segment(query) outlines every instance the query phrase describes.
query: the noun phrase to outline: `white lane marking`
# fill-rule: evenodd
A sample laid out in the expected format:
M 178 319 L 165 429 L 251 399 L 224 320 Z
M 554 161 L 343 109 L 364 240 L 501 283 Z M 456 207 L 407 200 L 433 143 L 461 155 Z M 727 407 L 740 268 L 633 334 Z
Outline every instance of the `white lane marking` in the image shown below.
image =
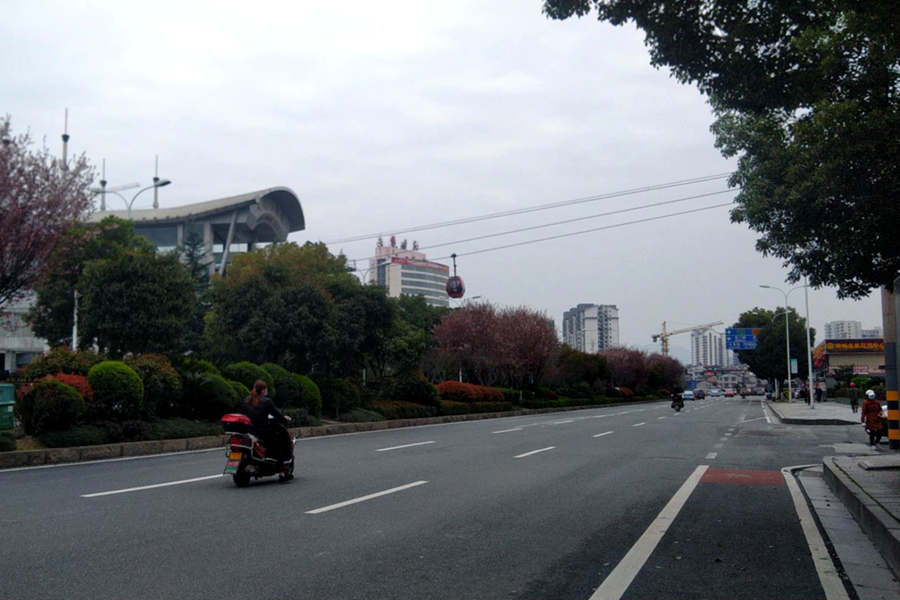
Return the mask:
M 521 428 L 512 428 L 514 429 L 510 429 L 497 431 L 491 432 L 494 434 L 506 433 L 509 432 L 520 431 L 523 429 Z
M 731 436 L 734 434 L 730 433 L 726 433 L 725 436 L 728 437 L 726 436 Z
M 207 476 L 185 480 L 136 487 L 110 491 L 87 494 L 80 496 L 84 498 L 91 498 L 109 495 L 119 494 L 171 486 L 223 477 L 223 474 L 217 474 L 215 475 Z
M 760 418 L 745 420 L 747 421 L 743 421 L 743 423 L 747 423 L 764 419 L 765 417 L 758 417 Z
M 172 452 L 148 455 L 143 455 L 94 460 L 72 463 L 62 463 L 47 465 L 39 465 L 6 469 L 0 469 L 0 474 L 28 470 L 48 469 L 57 468 L 85 466 L 114 462 L 148 459 L 163 457 L 177 456 L 197 453 L 214 452 L 222 452 L 226 446 L 219 446 L 219 447 L 204 449 Z
M 551 425 L 557 425 L 562 424 L 573 423 L 574 421 L 574 419 L 570 419 L 572 420 L 568 420 L 552 422 Z
M 689 477 L 622 560 L 591 596 L 589 600 L 619 600 L 624 594 L 686 502 L 688 498 L 708 468 L 708 465 L 699 465 Z
M 645 422 L 641 422 L 641 423 L 634 424 L 631 426 L 635 427 L 642 426 L 646 424 Z
M 764 407 L 763 405 L 763 412 L 767 421 L 768 424 L 771 424 L 772 422 L 769 411 L 768 410 L 765 405 Z
M 706 459 L 712 460 L 717 458 L 717 453 L 715 452 L 710 452 L 706 457 Z
M 408 489 L 428 483 L 427 481 L 419 481 L 386 490 L 328 506 L 312 510 L 306 512 L 306 514 L 319 514 L 344 507 L 379 497 Z
M 659 420 L 664 419 L 667 417 L 665 416 L 661 416 L 657 418 Z
M 424 445 L 436 443 L 433 441 L 425 441 L 427 442 L 422 442 L 404 445 L 385 448 L 377 449 L 374 451 L 380 452 L 406 448 Z
M 613 431 L 608 431 L 598 434 L 594 435 L 591 437 L 597 438 L 605 436 L 613 433 Z
M 832 560 L 810 512 L 802 492 L 791 471 L 801 468 L 817 466 L 815 465 L 800 465 L 802 466 L 786 467 L 781 469 L 783 475 L 790 492 L 818 574 L 827 600 L 848 600 L 848 596 Z
M 720 444 L 716 444 L 715 443 L 714 448 L 720 449 L 724 447 L 724 444 Z
M 522 458 L 533 455 L 538 453 L 543 452 L 554 449 L 556 447 L 551 446 L 551 447 L 544 448 L 542 449 L 536 450 L 515 456 L 514 458 L 519 459 L 517 458 Z
M 728 441 L 729 438 L 727 437 L 724 437 L 720 438 L 720 441 Z

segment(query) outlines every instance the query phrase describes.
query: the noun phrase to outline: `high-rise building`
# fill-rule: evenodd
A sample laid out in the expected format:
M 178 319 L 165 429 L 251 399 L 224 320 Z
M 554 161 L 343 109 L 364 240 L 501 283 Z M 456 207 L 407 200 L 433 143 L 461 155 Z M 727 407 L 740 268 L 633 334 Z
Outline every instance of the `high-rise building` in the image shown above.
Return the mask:
M 725 343 L 725 337 L 720 333 L 712 329 L 705 329 L 692 331 L 691 336 L 691 363 L 695 365 L 710 366 L 730 366 L 730 352 L 726 352 Z
M 563 316 L 563 341 L 572 348 L 581 352 L 594 353 L 602 350 L 619 346 L 619 320 L 617 307 L 613 305 L 580 304 L 565 312 Z
M 870 329 L 861 329 L 861 339 L 883 339 L 883 326 L 877 326 Z
M 377 245 L 375 258 L 370 261 L 370 280 L 386 288 L 389 297 L 398 297 L 405 295 L 422 295 L 429 305 L 444 307 L 450 306 L 446 288 L 446 283 L 449 276 L 449 266 L 429 261 L 425 254 L 417 250 L 395 247 L 393 239 L 390 246 Z
M 824 339 L 862 339 L 862 332 L 861 321 L 843 320 L 841 321 L 833 321 L 825 323 L 824 330 Z

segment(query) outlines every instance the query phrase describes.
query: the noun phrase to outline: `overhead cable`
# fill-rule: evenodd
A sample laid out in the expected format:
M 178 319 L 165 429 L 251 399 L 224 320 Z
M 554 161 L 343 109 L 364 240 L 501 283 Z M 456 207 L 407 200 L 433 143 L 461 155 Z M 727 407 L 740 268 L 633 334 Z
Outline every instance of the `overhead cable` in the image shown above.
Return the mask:
M 730 177 L 732 173 L 724 173 L 644 187 L 550 203 L 546 204 L 448 221 L 440 222 L 391 231 L 390 234 L 401 234 L 440 228 L 540 211 L 591 202 L 683 186 L 714 181 Z M 386 234 L 383 231 L 350 237 L 324 242 L 329 245 L 354 242 L 375 238 Z

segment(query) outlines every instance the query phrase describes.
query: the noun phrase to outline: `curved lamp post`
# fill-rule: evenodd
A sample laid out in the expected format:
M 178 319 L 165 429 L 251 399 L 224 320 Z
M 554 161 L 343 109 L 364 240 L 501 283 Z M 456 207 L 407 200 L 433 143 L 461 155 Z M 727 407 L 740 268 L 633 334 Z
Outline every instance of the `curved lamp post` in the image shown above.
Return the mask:
M 140 190 L 134 195 L 130 201 L 116 191 L 98 188 L 90 188 L 90 191 L 96 194 L 114 194 L 123 200 L 126 203 L 128 219 L 131 220 L 131 213 L 132 207 L 139 195 L 146 191 L 170 185 L 172 181 L 168 179 L 161 179 Z

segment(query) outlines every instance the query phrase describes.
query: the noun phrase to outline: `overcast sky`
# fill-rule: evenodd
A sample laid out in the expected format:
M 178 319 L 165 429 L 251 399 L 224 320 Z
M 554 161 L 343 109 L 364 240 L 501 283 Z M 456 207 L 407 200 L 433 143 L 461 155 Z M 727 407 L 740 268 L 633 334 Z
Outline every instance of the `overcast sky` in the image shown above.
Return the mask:
M 0 8 L 0 52 L 4 58 L 0 89 L 0 112 L 11 115 L 15 132 L 27 129 L 58 152 L 65 108 L 69 109 L 70 154 L 84 152 L 97 167 L 105 157 L 108 184 L 151 183 L 155 155 L 159 154 L 160 176 L 174 182 L 160 191 L 161 206 L 176 206 L 277 186 L 288 186 L 301 198 L 308 229 L 291 235 L 291 241 L 330 241 L 375 232 L 391 233 L 409 227 L 727 173 L 736 167 L 714 149 L 709 106 L 696 90 L 651 67 L 641 33 L 632 27 L 615 28 L 591 18 L 556 23 L 542 16 L 540 0 L 326 2 L 150 2 L 5 0 Z M 779 260 L 763 257 L 753 249 L 756 235 L 744 226 L 730 224 L 726 207 L 481 254 L 468 253 L 526 240 L 602 227 L 730 202 L 734 192 L 505 236 L 504 231 L 727 190 L 723 179 L 528 214 L 397 236 L 417 241 L 433 259 L 455 252 L 468 297 L 479 296 L 502 305 L 526 305 L 546 312 L 560 324 L 563 312 L 581 302 L 618 305 L 622 343 L 644 347 L 665 319 L 670 329 L 722 320 L 731 325 L 743 310 L 784 305 L 783 294 L 758 287 L 763 284 L 789 289 Z M 858 302 L 837 300 L 833 288 L 809 292 L 811 323 L 821 333 L 826 320 L 853 319 L 867 328 L 881 325 L 880 293 Z M 331 246 L 354 260 L 372 256 L 375 239 Z M 803 315 L 803 289 L 789 297 Z M 690 347 L 688 334 L 671 339 L 673 346 Z M 150 193 L 137 200 L 136 208 L 150 207 Z M 495 237 L 465 244 L 458 241 L 486 234 Z

